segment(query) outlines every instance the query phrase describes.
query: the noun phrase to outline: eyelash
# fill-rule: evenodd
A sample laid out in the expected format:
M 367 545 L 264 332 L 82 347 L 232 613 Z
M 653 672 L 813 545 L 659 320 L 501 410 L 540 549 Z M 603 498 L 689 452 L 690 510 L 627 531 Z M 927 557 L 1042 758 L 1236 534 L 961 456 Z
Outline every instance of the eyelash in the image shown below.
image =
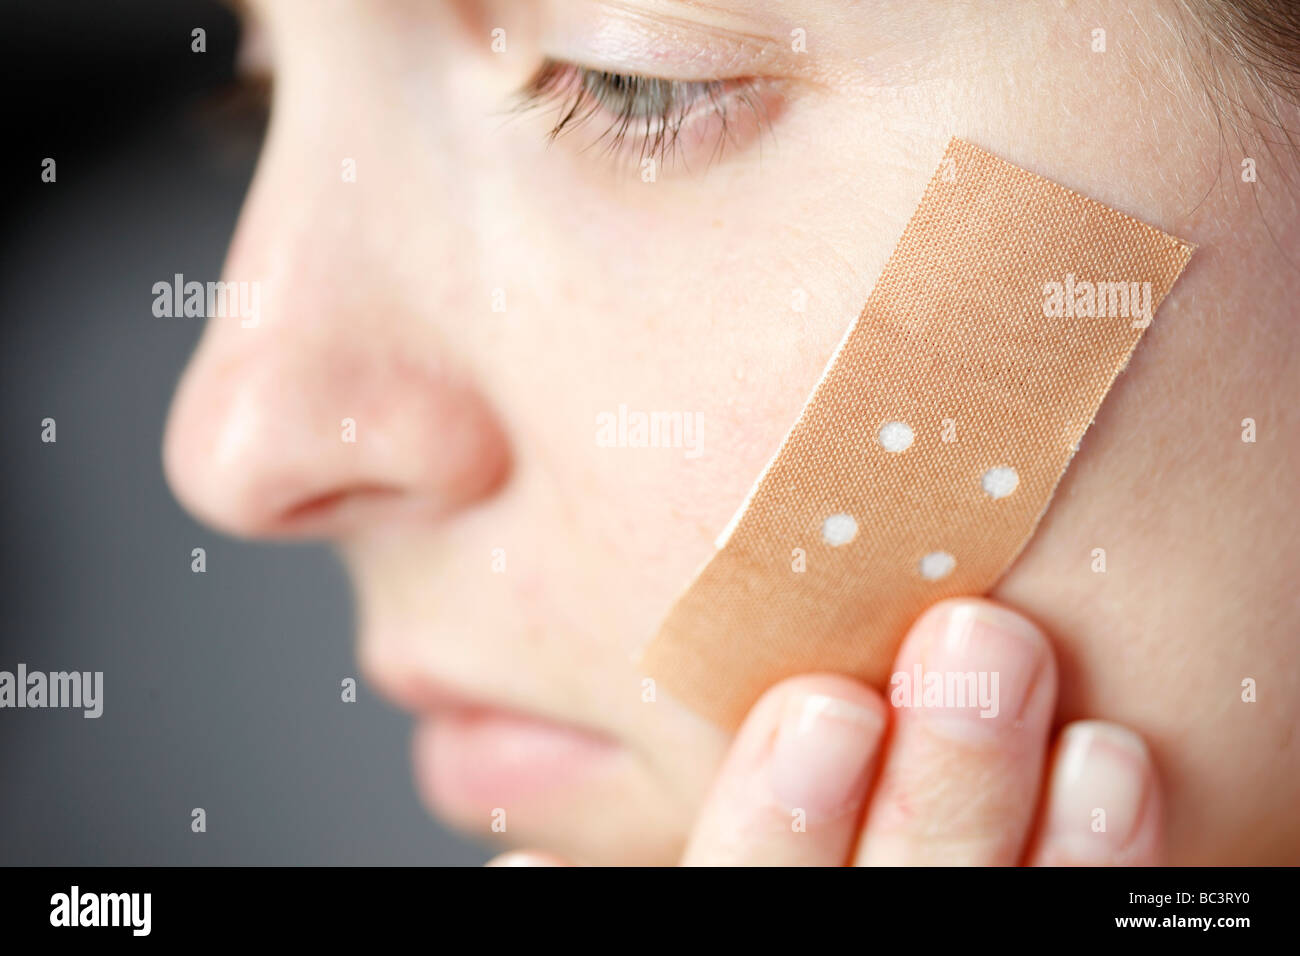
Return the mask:
M 600 145 L 610 155 L 631 152 L 639 162 L 651 158 L 663 164 L 678 154 L 680 133 L 702 108 L 709 110 L 719 125 L 718 139 L 710 159 L 719 157 L 730 138 L 731 111 L 738 108 L 748 109 L 761 132 L 769 126 L 762 98 L 753 79 L 686 81 L 600 71 L 548 59 L 521 90 L 520 110 L 528 111 L 549 106 L 556 108 L 558 118 L 548 135 L 549 141 L 580 127 L 599 114 L 604 114 L 609 123 L 585 149 Z

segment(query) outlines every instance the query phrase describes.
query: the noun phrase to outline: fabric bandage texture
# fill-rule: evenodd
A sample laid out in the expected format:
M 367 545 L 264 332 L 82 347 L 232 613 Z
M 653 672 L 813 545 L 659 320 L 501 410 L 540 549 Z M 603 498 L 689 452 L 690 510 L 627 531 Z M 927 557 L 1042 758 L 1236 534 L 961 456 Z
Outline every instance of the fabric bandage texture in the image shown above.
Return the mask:
M 865 304 L 811 397 L 708 563 L 678 600 L 643 655 L 640 665 L 678 699 L 720 725 L 733 729 L 765 688 L 786 677 L 813 671 L 840 672 L 882 686 L 897 643 L 920 612 L 938 599 L 987 592 L 1007 569 L 1031 535 L 1108 390 L 1192 253 L 1192 245 L 954 138 Z

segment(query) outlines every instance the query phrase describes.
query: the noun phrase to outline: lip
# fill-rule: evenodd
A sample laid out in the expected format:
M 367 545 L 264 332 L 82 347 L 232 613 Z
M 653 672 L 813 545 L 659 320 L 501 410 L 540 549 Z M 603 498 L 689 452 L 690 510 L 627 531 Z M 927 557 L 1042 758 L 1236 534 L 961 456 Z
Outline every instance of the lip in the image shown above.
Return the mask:
M 497 705 L 444 683 L 404 673 L 399 679 L 390 671 L 376 682 L 385 695 L 418 718 L 412 743 L 412 760 L 417 786 L 427 801 L 442 814 L 459 820 L 489 824 L 491 811 L 574 786 L 606 765 L 619 750 L 614 741 L 597 733 L 559 721 Z
M 559 790 L 569 790 L 607 764 L 617 749 L 611 741 L 563 724 L 499 710 L 475 709 L 448 711 L 420 720 L 413 739 L 412 754 L 417 784 L 427 801 L 441 812 L 454 818 L 476 820 L 486 825 L 496 808 L 509 808 Z

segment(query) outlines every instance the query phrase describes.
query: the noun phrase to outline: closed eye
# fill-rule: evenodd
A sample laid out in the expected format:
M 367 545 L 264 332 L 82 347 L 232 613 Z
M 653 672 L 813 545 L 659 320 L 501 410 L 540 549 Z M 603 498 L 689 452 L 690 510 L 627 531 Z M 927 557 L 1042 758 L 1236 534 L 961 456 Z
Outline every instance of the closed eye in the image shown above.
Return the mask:
M 521 91 L 520 109 L 555 108 L 556 119 L 548 135 L 551 140 L 592 123 L 601 128 L 586 148 L 600 146 L 610 154 L 630 154 L 639 161 L 650 158 L 663 163 L 676 156 L 687 132 L 693 130 L 692 146 L 702 140 L 713 139 L 710 159 L 719 157 L 727 145 L 741 146 L 742 131 L 762 131 L 769 126 L 766 106 L 755 79 L 688 81 L 595 70 L 555 60 L 547 60 Z

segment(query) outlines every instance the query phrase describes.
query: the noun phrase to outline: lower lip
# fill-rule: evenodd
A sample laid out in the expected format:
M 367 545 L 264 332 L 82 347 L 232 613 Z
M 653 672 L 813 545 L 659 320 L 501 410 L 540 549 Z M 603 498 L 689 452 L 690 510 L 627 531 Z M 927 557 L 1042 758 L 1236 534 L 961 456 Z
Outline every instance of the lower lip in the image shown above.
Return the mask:
M 616 749 L 612 743 L 590 734 L 557 724 L 494 711 L 453 711 L 422 721 L 416 728 L 413 750 L 417 781 L 426 797 L 440 809 L 458 815 L 484 812 L 483 808 L 508 807 L 520 800 L 538 797 L 557 789 L 571 786 L 609 761 Z

